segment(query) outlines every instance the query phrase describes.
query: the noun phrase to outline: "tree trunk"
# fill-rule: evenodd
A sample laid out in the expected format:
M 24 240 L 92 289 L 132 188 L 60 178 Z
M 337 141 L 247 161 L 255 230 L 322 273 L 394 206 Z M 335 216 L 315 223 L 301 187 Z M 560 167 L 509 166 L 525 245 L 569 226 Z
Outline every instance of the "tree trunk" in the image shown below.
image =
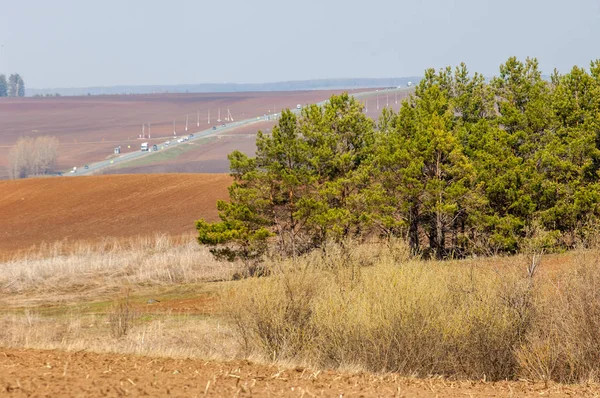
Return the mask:
M 411 203 L 409 211 L 409 244 L 410 250 L 412 255 L 417 255 L 419 251 L 419 236 L 418 232 L 419 220 L 419 211 L 418 207 L 416 203 Z
M 436 258 L 439 260 L 443 259 L 445 252 L 445 232 L 444 227 L 443 216 L 440 211 L 436 211 L 435 218 L 435 227 L 436 231 L 435 238 L 435 248 Z

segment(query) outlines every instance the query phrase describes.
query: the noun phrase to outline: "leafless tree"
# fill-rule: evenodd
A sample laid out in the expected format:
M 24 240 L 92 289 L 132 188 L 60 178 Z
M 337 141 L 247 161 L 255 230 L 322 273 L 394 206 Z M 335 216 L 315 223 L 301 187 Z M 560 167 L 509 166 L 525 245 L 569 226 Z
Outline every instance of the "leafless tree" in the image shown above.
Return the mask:
M 20 138 L 9 153 L 9 174 L 12 179 L 25 178 L 30 175 L 36 175 L 48 173 L 54 165 L 58 154 L 58 140 L 54 137 L 44 136 L 34 138 L 28 137 Z

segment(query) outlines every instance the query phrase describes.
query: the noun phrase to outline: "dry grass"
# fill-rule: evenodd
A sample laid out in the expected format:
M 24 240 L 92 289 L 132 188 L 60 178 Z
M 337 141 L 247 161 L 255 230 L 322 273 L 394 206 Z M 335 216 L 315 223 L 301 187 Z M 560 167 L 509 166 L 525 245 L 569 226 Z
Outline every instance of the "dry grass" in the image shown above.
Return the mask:
M 600 372 L 600 275 L 599 252 L 582 252 L 577 256 L 577 269 L 537 274 L 531 279 L 527 271 L 527 259 L 523 257 L 512 258 L 513 265 L 490 266 L 490 259 L 448 262 L 397 261 L 397 255 L 380 252 L 373 266 L 365 268 L 333 263 L 330 258 L 319 261 L 312 258 L 274 264 L 272 277 L 247 280 L 237 285 L 224 296 L 230 318 L 236 329 L 239 342 L 249 355 L 260 355 L 266 360 L 280 360 L 330 368 L 355 368 L 378 372 L 398 372 L 405 375 L 440 375 L 459 378 L 496 380 L 524 378 L 565 382 L 599 381 Z
M 9 347 L 48 349 L 57 349 L 71 351 L 111 352 L 177 358 L 200 358 L 225 360 L 235 358 L 241 352 L 230 328 L 221 321 L 214 319 L 206 319 L 185 315 L 155 317 L 141 316 L 132 322 L 126 336 L 114 337 L 111 323 L 106 315 L 95 315 L 76 313 L 71 313 L 64 317 L 47 317 L 30 311 L 23 313 L 0 316 L 0 346 Z
M 114 352 L 173 357 L 232 359 L 242 356 L 294 365 L 400 373 L 411 376 L 441 375 L 452 378 L 497 380 L 522 378 L 547 382 L 597 382 L 600 378 L 600 252 L 593 250 L 544 257 L 532 279 L 528 273 L 529 259 L 525 256 L 441 262 L 410 260 L 405 246 L 398 241 L 387 246 L 374 244 L 334 247 L 293 260 L 269 261 L 270 276 L 220 284 L 207 284 L 202 282 L 230 279 L 238 269 L 235 265 L 217 262 L 193 241 L 159 236 L 154 239 L 108 241 L 101 245 L 64 248 L 58 245 L 39 249 L 28 256 L 0 264 L 0 292 L 6 297 L 20 297 L 0 319 L 0 346 Z M 154 312 L 139 311 L 145 296 L 176 285 L 191 290 L 191 296 L 171 296 L 173 300 L 200 300 L 201 291 L 220 291 L 221 312 L 195 310 L 194 315 L 163 312 L 165 301 L 154 305 Z M 21 309 L 25 298 L 31 302 L 65 301 L 71 294 L 88 303 L 81 307 L 70 305 L 52 313 L 43 308 Z M 116 306 L 89 307 L 102 292 L 111 294 Z M 136 298 L 134 309 L 113 294 L 131 289 Z M 125 321 L 127 329 L 114 329 Z
M 101 243 L 93 244 L 80 243 L 76 244 L 58 243 L 38 248 L 18 257 L 0 264 L 0 295 L 9 295 L 29 293 L 42 294 L 50 294 L 56 292 L 80 293 L 84 295 L 99 297 L 102 293 L 118 291 L 122 286 L 179 284 L 197 283 L 202 281 L 227 280 L 238 270 L 238 266 L 232 264 L 217 262 L 207 250 L 198 246 L 193 237 L 173 238 L 163 235 L 159 235 L 152 238 L 142 237 L 134 239 L 108 239 Z

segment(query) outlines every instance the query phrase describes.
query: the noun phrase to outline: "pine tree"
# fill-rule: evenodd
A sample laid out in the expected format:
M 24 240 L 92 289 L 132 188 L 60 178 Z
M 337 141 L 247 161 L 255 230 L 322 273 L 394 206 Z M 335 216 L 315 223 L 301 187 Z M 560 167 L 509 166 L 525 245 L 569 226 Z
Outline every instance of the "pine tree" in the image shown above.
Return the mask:
M 12 74 L 9 76 L 8 83 L 8 97 L 15 97 L 17 93 L 18 87 L 18 75 Z
M 20 75 L 18 78 L 17 88 L 16 92 L 18 97 L 25 97 L 25 85 L 24 81 Z
M 8 91 L 7 93 L 9 97 L 25 97 L 25 84 L 23 78 L 18 74 L 10 74 L 8 82 Z
M 4 74 L 0 74 L 0 97 L 7 97 L 8 95 L 8 83 L 5 75 Z

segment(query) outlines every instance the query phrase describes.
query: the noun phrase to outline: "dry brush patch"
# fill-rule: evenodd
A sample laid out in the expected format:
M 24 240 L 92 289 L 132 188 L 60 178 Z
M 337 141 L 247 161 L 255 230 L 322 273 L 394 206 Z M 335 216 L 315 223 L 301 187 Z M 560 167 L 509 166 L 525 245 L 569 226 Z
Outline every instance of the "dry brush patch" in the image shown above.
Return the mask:
M 576 256 L 576 268 L 529 275 L 525 257 L 512 257 L 513 265 L 493 266 L 505 260 L 486 259 L 450 262 L 396 261 L 389 255 L 380 255 L 373 266 L 350 271 L 347 264 L 338 266 L 330 261 L 308 263 L 305 258 L 272 266 L 272 277 L 250 279 L 237 285 L 224 296 L 230 318 L 236 329 L 239 342 L 248 354 L 258 355 L 267 360 L 280 360 L 328 368 L 356 368 L 377 372 L 398 372 L 405 375 L 439 375 L 455 378 L 498 380 L 525 378 L 535 380 L 569 382 L 599 381 L 600 369 L 597 359 L 600 354 L 600 266 L 597 251 L 581 251 Z
M 237 270 L 235 265 L 219 263 L 194 242 L 158 236 L 153 239 L 119 240 L 92 247 L 84 245 L 65 254 L 59 246 L 0 265 L 0 287 L 12 311 L 0 317 L 0 346 L 11 347 L 50 348 L 182 357 L 229 359 L 244 357 L 264 361 L 322 368 L 351 369 L 416 376 L 440 375 L 452 379 L 499 380 L 523 378 L 547 382 L 597 382 L 600 368 L 596 359 L 600 353 L 600 265 L 598 251 L 580 251 L 565 256 L 545 256 L 533 278 L 528 275 L 526 256 L 439 262 L 410 259 L 403 244 L 328 247 L 326 251 L 288 260 L 268 260 L 269 276 L 219 284 L 202 283 L 221 293 L 210 311 L 186 313 L 168 309 L 176 300 L 140 305 L 139 295 L 134 306 L 127 298 L 128 288 L 153 290 L 231 277 Z M 92 302 L 102 295 L 112 297 L 114 304 L 92 310 L 72 304 L 83 301 Z M 71 304 L 62 311 L 50 313 L 41 305 L 49 302 Z M 125 319 L 126 331 L 116 327 Z
M 107 352 L 177 358 L 197 358 L 226 360 L 238 357 L 240 350 L 231 329 L 220 320 L 188 315 L 179 315 L 153 316 L 141 313 L 134 319 L 130 319 L 126 334 L 115 335 L 115 327 L 110 314 L 89 314 L 72 311 L 62 316 L 48 317 L 33 309 L 14 314 L 0 315 L 0 346 L 18 348 L 55 349 L 69 351 Z
M 239 269 L 236 264 L 216 262 L 207 250 L 198 246 L 192 238 L 174 238 L 164 235 L 158 235 L 152 238 L 120 239 L 112 239 L 99 243 L 65 247 L 59 243 L 41 248 L 37 251 L 0 264 L 0 294 L 7 297 L 25 294 L 33 294 L 41 296 L 47 301 L 52 299 L 52 293 L 97 298 L 108 292 L 114 292 L 126 286 L 185 284 L 207 281 L 229 279 Z

